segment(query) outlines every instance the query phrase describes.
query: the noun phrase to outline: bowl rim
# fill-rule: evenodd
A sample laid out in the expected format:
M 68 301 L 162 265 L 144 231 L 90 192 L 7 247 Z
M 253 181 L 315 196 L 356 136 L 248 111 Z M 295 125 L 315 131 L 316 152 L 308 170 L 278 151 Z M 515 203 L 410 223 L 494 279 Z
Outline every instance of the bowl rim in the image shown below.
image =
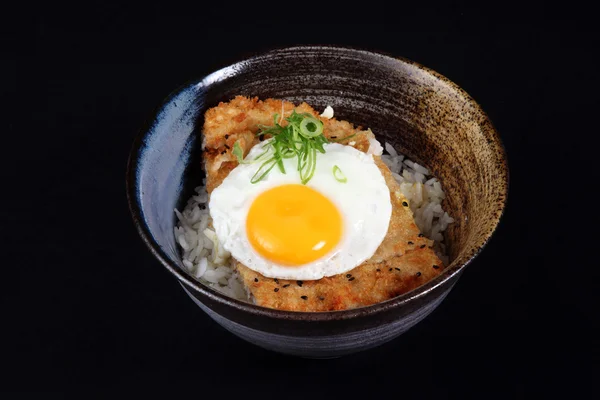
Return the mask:
M 282 320 L 320 321 L 343 320 L 379 314 L 389 310 L 399 308 L 424 296 L 449 282 L 477 257 L 494 235 L 505 212 L 509 190 L 509 171 L 506 150 L 498 133 L 490 118 L 476 101 L 463 89 L 451 80 L 437 72 L 412 60 L 378 50 L 367 50 L 358 47 L 331 45 L 303 45 L 299 46 L 278 47 L 268 51 L 257 53 L 232 63 L 202 77 L 185 82 L 173 91 L 155 108 L 136 135 L 129 154 L 126 173 L 126 191 L 129 208 L 136 229 L 142 240 L 157 260 L 182 283 L 193 290 L 192 294 L 199 294 L 211 300 L 245 313 Z M 417 68 L 440 80 L 465 98 L 473 107 L 476 112 L 482 115 L 489 126 L 490 133 L 500 152 L 499 157 L 502 163 L 502 174 L 499 178 L 504 180 L 504 192 L 500 203 L 502 207 L 493 227 L 467 260 L 460 264 L 451 263 L 436 277 L 409 292 L 385 301 L 354 309 L 318 312 L 303 312 L 272 309 L 232 298 L 214 289 L 203 284 L 173 262 L 154 239 L 143 217 L 140 205 L 137 200 L 136 172 L 144 140 L 157 116 L 172 99 L 192 86 L 201 84 L 203 80 L 212 75 L 217 76 L 237 66 L 251 62 L 257 58 L 280 52 L 305 50 L 320 51 L 337 51 L 359 53 L 373 57 L 380 57 L 389 62 L 400 62 Z

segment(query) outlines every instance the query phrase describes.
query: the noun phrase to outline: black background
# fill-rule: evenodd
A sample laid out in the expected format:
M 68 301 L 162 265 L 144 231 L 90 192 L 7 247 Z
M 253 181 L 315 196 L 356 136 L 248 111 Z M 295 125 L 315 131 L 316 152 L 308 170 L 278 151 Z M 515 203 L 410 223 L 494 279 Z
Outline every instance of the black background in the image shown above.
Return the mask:
M 92 390 L 142 389 L 193 390 L 198 397 L 213 391 L 222 395 L 305 398 L 358 394 L 402 396 L 409 392 L 445 397 L 472 393 L 484 398 L 542 394 L 590 395 L 599 360 L 594 264 L 583 253 L 591 245 L 576 222 L 594 229 L 596 217 L 571 218 L 567 207 L 594 207 L 594 159 L 583 156 L 579 145 L 593 148 L 598 88 L 597 35 L 576 31 L 594 26 L 559 10 L 549 14 L 542 9 L 514 12 L 453 7 L 411 10 L 372 8 L 325 9 L 316 4 L 285 11 L 276 5 L 263 11 L 230 4 L 195 5 L 191 8 L 172 4 L 132 6 L 87 2 L 74 6 L 19 4 L 19 10 L 2 15 L 2 151 L 0 175 L 4 187 L 0 212 L 2 252 L 0 358 L 3 368 L 0 390 Z M 125 165 L 134 136 L 151 113 L 173 89 L 230 63 L 271 48 L 299 44 L 339 44 L 377 50 L 412 59 L 445 75 L 470 93 L 489 115 L 503 139 L 509 158 L 511 181 L 508 206 L 503 221 L 485 251 L 468 268 L 453 291 L 432 315 L 395 341 L 374 350 L 334 360 L 306 360 L 278 355 L 250 345 L 226 332 L 199 310 L 145 248 L 133 227 L 125 198 Z

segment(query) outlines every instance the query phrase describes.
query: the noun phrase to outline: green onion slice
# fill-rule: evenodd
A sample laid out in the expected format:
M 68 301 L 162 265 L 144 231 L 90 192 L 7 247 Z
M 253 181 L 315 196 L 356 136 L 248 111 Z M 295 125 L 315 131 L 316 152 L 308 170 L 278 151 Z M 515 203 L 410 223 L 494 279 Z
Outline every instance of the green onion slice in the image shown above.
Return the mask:
M 254 184 L 262 180 L 274 167 L 277 163 L 277 161 L 274 157 L 261 164 L 261 165 L 254 175 L 251 180 L 251 183 Z
M 243 162 L 243 151 L 239 143 L 239 141 L 236 141 L 233 147 L 233 148 L 232 152 L 234 156 L 236 156 L 238 163 L 242 164 Z
M 352 138 L 357 135 L 356 132 L 355 134 L 349 135 L 345 137 L 336 139 L 331 140 L 334 142 L 339 142 L 347 140 Z
M 333 174 L 334 178 L 339 182 L 344 183 L 348 182 L 346 177 L 342 172 L 340 168 L 336 165 L 334 165 L 333 168 Z
M 313 138 L 318 136 L 322 134 L 323 130 L 323 126 L 322 122 L 312 117 L 305 117 L 300 124 L 300 134 L 305 137 L 309 138 Z
M 324 145 L 330 142 L 323 134 L 323 122 L 306 113 L 299 114 L 294 111 L 289 117 L 285 118 L 288 123 L 284 128 L 278 121 L 279 114 L 274 114 L 273 127 L 261 125 L 256 136 L 270 135 L 271 137 L 265 145 L 265 150 L 262 154 L 251 161 L 245 161 L 245 163 L 253 163 L 260 159 L 261 165 L 250 181 L 256 183 L 262 180 L 276 165 L 282 173 L 286 173 L 283 160 L 298 157 L 297 168 L 302 183 L 305 184 L 314 176 L 316 168 L 317 152 L 325 153 Z M 234 146 L 234 153 L 240 162 L 243 152 L 240 145 Z

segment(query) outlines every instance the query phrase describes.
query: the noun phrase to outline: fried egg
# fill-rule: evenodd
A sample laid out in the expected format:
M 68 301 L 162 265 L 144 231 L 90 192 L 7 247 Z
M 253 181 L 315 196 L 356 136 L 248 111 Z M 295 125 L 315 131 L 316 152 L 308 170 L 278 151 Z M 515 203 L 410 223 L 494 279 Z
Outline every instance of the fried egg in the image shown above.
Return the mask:
M 306 184 L 302 184 L 297 167 L 298 158 L 283 159 L 285 174 L 275 167 L 258 183 L 250 183 L 262 163 L 258 158 L 262 154 L 268 141 L 264 141 L 252 148 L 243 163 L 234 168 L 218 187 L 213 190 L 210 197 L 209 208 L 216 234 L 222 247 L 236 259 L 251 269 L 267 277 L 284 279 L 315 280 L 343 273 L 356 267 L 372 256 L 383 240 L 387 232 L 392 210 L 389 189 L 371 154 L 366 154 L 349 146 L 333 143 L 323 145 L 327 153 L 317 155 L 315 174 Z

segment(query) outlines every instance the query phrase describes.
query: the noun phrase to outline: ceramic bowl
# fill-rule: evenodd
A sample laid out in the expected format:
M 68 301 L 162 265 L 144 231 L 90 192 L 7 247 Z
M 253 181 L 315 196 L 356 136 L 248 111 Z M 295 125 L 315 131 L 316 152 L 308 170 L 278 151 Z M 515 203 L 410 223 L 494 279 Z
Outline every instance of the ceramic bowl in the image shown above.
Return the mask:
M 199 80 L 185 85 L 169 96 L 136 138 L 129 159 L 127 174 L 127 195 L 134 222 L 141 237 L 157 260 L 171 272 L 194 302 L 215 321 L 239 337 L 264 348 L 297 356 L 320 358 L 335 357 L 371 348 L 397 337 L 431 313 L 451 290 L 464 270 L 490 239 L 502 216 L 508 193 L 508 171 L 505 152 L 498 135 L 489 119 L 476 102 L 461 88 L 436 72 L 409 60 L 357 49 L 319 46 L 278 49 L 225 67 Z M 195 186 L 201 185 L 201 131 L 204 111 L 222 101 L 227 101 L 237 95 L 282 98 L 295 102 L 305 101 L 318 110 L 330 105 L 334 108 L 336 117 L 372 129 L 380 141 L 388 141 L 414 161 L 429 168 L 441 181 L 446 194 L 444 207 L 456 219 L 444 234 L 451 262 L 439 276 L 410 292 L 390 300 L 367 307 L 342 311 L 311 313 L 282 311 L 265 308 L 230 298 L 196 280 L 183 266 L 173 232 L 176 219 L 173 210 L 183 206 Z

